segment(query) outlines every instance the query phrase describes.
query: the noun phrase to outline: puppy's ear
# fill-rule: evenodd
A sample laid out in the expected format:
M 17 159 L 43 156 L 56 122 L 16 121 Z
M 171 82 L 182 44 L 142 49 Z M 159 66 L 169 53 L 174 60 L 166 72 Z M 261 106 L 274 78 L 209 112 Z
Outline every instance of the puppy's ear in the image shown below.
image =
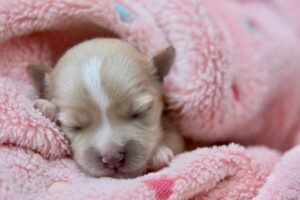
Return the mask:
M 162 49 L 154 53 L 151 58 L 156 69 L 156 74 L 161 82 L 163 79 L 168 73 L 174 61 L 176 53 L 175 48 L 171 46 L 168 47 L 163 49 Z
M 46 84 L 46 80 L 47 74 L 51 72 L 52 70 L 52 68 L 42 65 L 30 65 L 26 67 L 27 72 L 32 80 L 34 85 L 37 89 L 42 97 L 42 98 L 45 97 Z

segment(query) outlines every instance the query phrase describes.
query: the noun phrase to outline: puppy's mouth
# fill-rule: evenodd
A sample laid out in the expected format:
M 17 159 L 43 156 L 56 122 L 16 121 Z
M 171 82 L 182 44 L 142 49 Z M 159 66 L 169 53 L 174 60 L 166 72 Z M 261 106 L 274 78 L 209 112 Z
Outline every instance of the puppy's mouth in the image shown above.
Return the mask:
M 104 167 L 100 165 L 96 173 L 94 173 L 94 170 L 91 171 L 87 169 L 85 169 L 86 172 L 91 175 L 97 177 L 102 177 L 121 178 L 133 178 L 143 174 L 146 170 L 146 166 L 145 168 L 144 166 L 138 169 L 135 169 L 129 170 L 127 166 L 116 168 L 111 169 L 103 168 Z M 84 166 L 83 168 L 85 168 Z
M 74 151 L 74 157 L 80 167 L 86 172 L 90 175 L 97 177 L 102 177 L 125 178 L 132 178 L 141 175 L 146 171 L 148 160 L 147 152 L 144 146 L 139 143 L 130 142 L 127 149 L 125 147 L 126 155 L 123 161 L 116 166 L 105 163 L 104 164 L 98 152 L 95 148 L 91 147 L 85 150 L 82 153 Z

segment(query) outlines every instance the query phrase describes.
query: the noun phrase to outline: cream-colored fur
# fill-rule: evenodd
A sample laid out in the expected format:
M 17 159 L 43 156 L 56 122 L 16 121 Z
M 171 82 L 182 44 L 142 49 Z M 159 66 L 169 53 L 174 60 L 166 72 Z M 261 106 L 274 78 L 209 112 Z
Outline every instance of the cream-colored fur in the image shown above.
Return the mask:
M 163 106 L 161 90 L 161 81 L 168 71 L 174 59 L 174 49 L 170 47 L 162 50 L 151 56 L 143 55 L 133 47 L 127 43 L 117 39 L 93 39 L 77 45 L 65 53 L 50 73 L 48 67 L 45 75 L 33 76 L 34 80 L 43 77 L 46 92 L 44 97 L 48 100 L 38 100 L 34 105 L 50 118 L 60 120 L 61 127 L 70 140 L 74 158 L 81 168 L 91 175 L 98 177 L 106 176 L 117 177 L 134 177 L 140 175 L 148 169 L 158 169 L 167 164 L 173 156 L 183 150 L 183 141 L 171 124 L 162 115 Z M 40 67 L 28 67 L 31 72 Z M 117 163 L 110 160 L 120 159 Z M 34 81 L 41 84 L 40 80 Z

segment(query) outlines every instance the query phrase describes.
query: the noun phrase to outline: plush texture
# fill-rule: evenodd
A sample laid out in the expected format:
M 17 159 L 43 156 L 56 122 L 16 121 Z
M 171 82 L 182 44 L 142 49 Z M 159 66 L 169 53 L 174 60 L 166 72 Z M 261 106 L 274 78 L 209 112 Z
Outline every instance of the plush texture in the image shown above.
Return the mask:
M 300 93 L 298 86 L 300 82 L 300 23 L 299 0 L 230 0 L 226 1 L 210 0 L 152 0 L 148 1 L 136 0 L 78 0 L 16 0 L 10 1 L 0 0 L 0 171 L 0 199 L 181 199 L 262 199 L 300 199 L 300 162 L 299 133 Z M 109 178 L 96 179 L 86 176 L 69 157 L 68 143 L 61 131 L 38 111 L 33 108 L 32 102 L 39 97 L 25 72 L 26 65 L 34 63 L 42 63 L 52 66 L 67 48 L 85 39 L 104 36 L 118 37 L 131 43 L 144 53 L 150 53 L 169 44 L 173 45 L 177 51 L 176 62 L 164 82 L 164 90 L 169 104 L 168 109 L 170 115 L 183 135 L 197 141 L 210 143 L 232 141 L 245 145 L 263 145 L 254 147 L 244 147 L 232 144 L 227 146 L 202 148 L 179 155 L 171 162 L 170 166 L 158 172 L 127 180 L 117 180 Z M 270 148 L 277 148 L 281 153 Z

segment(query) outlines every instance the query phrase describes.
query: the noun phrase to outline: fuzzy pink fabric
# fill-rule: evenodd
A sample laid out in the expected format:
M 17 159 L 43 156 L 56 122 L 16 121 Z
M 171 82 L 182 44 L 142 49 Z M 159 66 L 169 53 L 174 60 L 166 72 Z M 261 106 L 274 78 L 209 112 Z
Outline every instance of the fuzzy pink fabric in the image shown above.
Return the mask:
M 0 164 L 0 200 L 17 199 L 196 199 L 300 199 L 300 161 L 300 148 L 294 145 L 300 142 L 299 126 L 300 112 L 300 91 L 297 87 L 300 83 L 300 21 L 300 0 L 230 0 L 226 1 L 212 0 L 117 0 L 44 0 L 0 0 Z M 128 41 L 138 47 L 142 52 L 149 53 L 170 43 L 177 49 L 177 56 L 175 64 L 165 81 L 164 89 L 169 101 L 170 116 L 174 119 L 182 134 L 195 140 L 207 142 L 232 141 L 247 145 L 264 145 L 265 147 L 243 147 L 235 145 L 199 149 L 177 156 L 168 167 L 158 172 L 127 180 L 116 180 L 109 178 L 91 178 L 82 173 L 70 158 L 67 141 L 57 127 L 33 108 L 32 101 L 38 97 L 24 70 L 28 64 L 39 63 L 53 65 L 67 48 L 83 40 L 99 36 L 116 36 Z M 274 147 L 280 150 L 290 150 L 282 154 L 268 148 Z

